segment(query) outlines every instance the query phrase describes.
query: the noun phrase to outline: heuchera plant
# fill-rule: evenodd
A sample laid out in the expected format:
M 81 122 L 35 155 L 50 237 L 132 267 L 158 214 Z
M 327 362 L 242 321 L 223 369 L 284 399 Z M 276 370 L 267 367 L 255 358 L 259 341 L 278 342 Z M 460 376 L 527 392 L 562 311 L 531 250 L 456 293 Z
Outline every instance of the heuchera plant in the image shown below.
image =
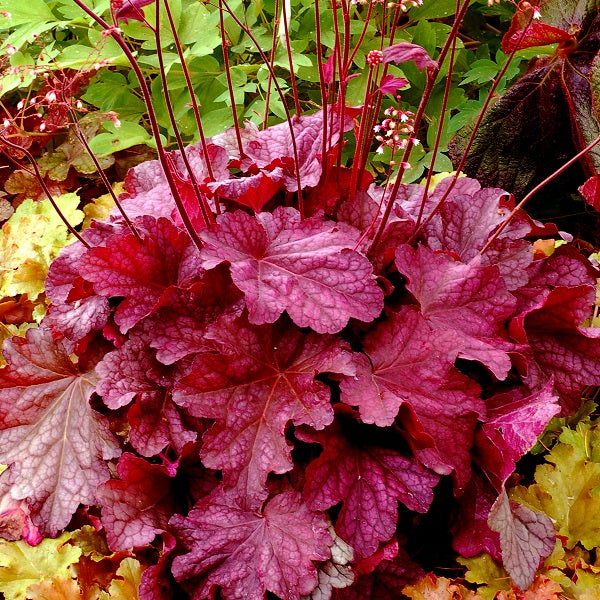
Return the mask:
M 51 304 L 40 326 L 3 344 L 7 364 L 0 379 L 0 462 L 9 466 L 0 477 L 0 517 L 13 535 L 35 543 L 68 527 L 75 513 L 104 530 L 112 551 L 153 545 L 159 560 L 142 575 L 141 599 L 172 598 L 178 583 L 192 598 L 263 599 L 268 591 L 280 598 L 397 598 L 401 587 L 422 572 L 410 551 L 416 513 L 428 513 L 435 498 L 451 506 L 453 548 L 467 558 L 484 550 L 501 559 L 517 586 L 526 589 L 556 540 L 551 520 L 543 514 L 508 500 L 504 487 L 518 460 L 532 447 L 552 416 L 576 411 L 585 386 L 600 385 L 600 334 L 581 325 L 591 314 L 597 274 L 588 260 L 567 244 L 548 254 L 534 250 L 534 239 L 558 235 L 556 227 L 535 222 L 502 189 L 482 188 L 475 179 L 448 177 L 436 186 L 401 183 L 433 86 L 445 61 L 451 71 L 458 29 L 470 2 L 460 2 L 447 44 L 435 60 L 410 42 L 394 43 L 394 24 L 409 3 L 366 8 L 368 19 L 378 11 L 386 25 L 382 48 L 367 55 L 370 82 L 362 109 L 346 107 L 343 94 L 354 54 L 340 42 L 351 15 L 350 6 L 341 3 L 338 43 L 329 63 L 321 54 L 320 32 L 317 40 L 323 107 L 318 113 L 289 115 L 287 122 L 262 129 L 247 124 L 171 153 L 163 150 L 149 102 L 150 121 L 156 133 L 159 159 L 140 164 L 128 173 L 120 203 L 106 222 L 95 222 L 52 263 L 45 288 Z M 386 65 L 411 60 L 428 75 L 424 97 L 407 130 L 393 138 L 400 156 L 385 182 L 376 185 L 365 166 L 383 96 L 394 86 Z M 116 27 L 119 18 L 142 20 L 147 0 L 115 3 L 113 27 L 76 0 L 131 56 Z M 349 130 L 357 136 L 357 154 L 351 167 L 341 164 L 341 146 Z

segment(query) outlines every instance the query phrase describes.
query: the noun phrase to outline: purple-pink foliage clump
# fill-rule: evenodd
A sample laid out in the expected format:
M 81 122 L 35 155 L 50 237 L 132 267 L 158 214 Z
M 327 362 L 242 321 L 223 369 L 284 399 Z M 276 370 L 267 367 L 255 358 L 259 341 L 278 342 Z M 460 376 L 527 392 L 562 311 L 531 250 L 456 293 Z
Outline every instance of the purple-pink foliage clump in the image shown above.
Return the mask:
M 200 248 L 184 228 L 158 162 L 142 163 L 129 173 L 121 200 L 136 229 L 132 233 L 118 213 L 82 232 L 85 242 L 68 245 L 50 268 L 47 291 L 52 303 L 39 328 L 4 343 L 7 365 L 0 380 L 0 462 L 10 466 L 0 477 L 3 497 L 47 537 L 66 527 L 79 506 L 102 505 L 101 520 L 113 551 L 154 543 L 161 558 L 142 575 L 141 598 L 151 599 L 153 586 L 171 586 L 170 572 L 193 599 L 210 598 L 217 586 L 225 599 L 261 599 L 268 592 L 290 600 L 312 593 L 332 563 L 332 546 L 338 537 L 352 548 L 347 580 L 332 592 L 334 598 L 397 598 L 398 586 L 421 572 L 404 546 L 414 532 L 409 515 L 428 512 L 437 493 L 454 505 L 454 549 L 471 556 L 484 549 L 515 562 L 523 549 L 501 547 L 508 530 L 532 521 L 542 533 L 538 555 L 528 557 L 527 578 L 535 568 L 552 535 L 542 517 L 519 514 L 502 496 L 504 483 L 554 414 L 573 412 L 586 385 L 600 385 L 600 339 L 596 330 L 583 327 L 595 291 L 595 274 L 586 259 L 567 245 L 548 256 L 533 252 L 533 238 L 555 232 L 520 212 L 484 252 L 480 253 L 514 207 L 501 189 L 482 189 L 473 179 L 444 180 L 424 198 L 424 187 L 401 184 L 378 244 L 368 243 L 380 221 L 378 205 L 390 196 L 364 176 L 350 195 L 348 173 L 341 167 L 322 172 L 330 157 L 321 156 L 322 114 L 292 120 L 301 162 L 299 172 L 290 163 L 289 124 L 243 132 L 244 156 L 236 156 L 231 132 L 208 141 L 216 181 L 207 177 L 206 158 L 198 145 L 188 151 L 202 195 L 221 211 L 214 224 L 196 222 Z M 333 114 L 334 132 L 351 127 Z M 295 205 L 298 174 L 305 205 Z M 426 225 L 414 236 L 417 220 Z M 399 60 L 390 48 L 386 60 Z

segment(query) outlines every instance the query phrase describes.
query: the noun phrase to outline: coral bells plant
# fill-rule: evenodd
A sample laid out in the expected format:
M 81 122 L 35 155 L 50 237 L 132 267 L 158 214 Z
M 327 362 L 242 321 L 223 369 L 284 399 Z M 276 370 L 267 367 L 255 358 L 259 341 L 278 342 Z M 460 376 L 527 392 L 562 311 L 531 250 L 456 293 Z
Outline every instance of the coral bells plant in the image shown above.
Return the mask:
M 323 106 L 316 112 L 289 113 L 286 122 L 262 128 L 243 122 L 218 135 L 169 152 L 163 147 L 143 73 L 138 70 L 159 157 L 130 169 L 118 205 L 106 221 L 95 221 L 52 262 L 45 286 L 50 305 L 39 327 L 6 341 L 0 381 L 0 462 L 9 467 L 0 475 L 2 535 L 35 543 L 87 522 L 104 533 L 111 552 L 147 551 L 153 563 L 142 573 L 138 596 L 147 599 L 180 597 L 183 589 L 194 599 L 398 598 L 403 587 L 429 567 L 418 547 L 429 519 L 442 519 L 453 539 L 432 539 L 432 548 L 446 543 L 466 558 L 485 551 L 502 562 L 517 586 L 525 590 L 556 543 L 551 519 L 508 498 L 505 487 L 519 460 L 530 450 L 552 417 L 577 411 L 585 386 L 600 386 L 600 334 L 583 323 L 592 315 L 597 273 L 591 263 L 567 243 L 542 253 L 533 242 L 540 238 L 560 239 L 556 226 L 535 222 L 503 189 L 483 188 L 472 178 L 449 176 L 434 186 L 430 174 L 424 185 L 401 183 L 442 65 L 451 74 L 459 27 L 470 2 L 460 2 L 442 53 L 432 58 L 421 46 L 393 39 L 400 16 L 416 2 L 354 4 L 344 2 L 336 9 L 338 38 L 330 61 L 324 54 L 317 26 L 317 51 Z M 354 51 L 344 33 L 357 14 L 382 24 L 382 48 L 366 58 L 369 80 L 363 107 L 346 106 L 345 97 Z M 135 61 L 117 26 L 122 19 L 138 20 L 157 33 L 161 24 L 145 21 L 145 1 L 113 2 L 113 25 L 76 1 Z M 408 83 L 388 70 L 395 63 L 412 63 L 426 75 L 427 84 L 417 112 L 403 108 L 397 94 Z M 383 180 L 373 180 L 367 158 L 383 144 L 400 153 Z M 354 161 L 345 163 L 342 150 L 349 139 L 356 145 Z M 223 0 L 220 14 L 239 19 Z M 520 7 L 521 38 L 528 31 Z M 9 149 L 18 144 L 3 136 Z

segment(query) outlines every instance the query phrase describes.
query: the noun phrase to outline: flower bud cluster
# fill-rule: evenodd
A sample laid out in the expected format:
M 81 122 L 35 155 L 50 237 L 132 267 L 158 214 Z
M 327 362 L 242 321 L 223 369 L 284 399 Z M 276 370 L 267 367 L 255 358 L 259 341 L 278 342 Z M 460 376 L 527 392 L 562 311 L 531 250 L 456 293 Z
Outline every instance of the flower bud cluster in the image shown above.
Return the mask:
M 387 146 L 393 150 L 399 149 L 403 149 L 407 146 L 409 139 L 414 146 L 420 143 L 418 139 L 413 137 L 414 129 L 414 112 L 391 107 L 384 111 L 385 118 L 378 124 L 374 127 L 375 139 L 381 144 L 375 152 L 382 154 Z

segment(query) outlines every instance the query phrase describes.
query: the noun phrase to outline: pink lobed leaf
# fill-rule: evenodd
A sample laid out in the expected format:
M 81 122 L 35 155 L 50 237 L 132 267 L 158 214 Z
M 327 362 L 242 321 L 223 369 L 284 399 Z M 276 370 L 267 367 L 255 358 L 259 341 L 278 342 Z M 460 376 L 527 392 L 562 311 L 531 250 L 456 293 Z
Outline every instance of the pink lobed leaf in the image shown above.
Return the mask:
M 360 560 L 371 556 L 377 549 L 380 543 L 391 539 L 396 531 L 399 501 L 412 510 L 426 513 L 433 498 L 433 489 L 439 480 L 438 476 L 423 468 L 413 459 L 403 456 L 395 450 L 348 441 L 339 425 L 335 424 L 322 433 L 313 433 L 300 436 L 305 441 L 315 441 L 324 447 L 320 456 L 308 465 L 306 473 L 306 483 L 303 493 L 309 507 L 315 510 L 325 510 L 342 501 L 343 503 L 335 524 L 336 533 L 354 549 L 355 559 Z
M 456 349 L 459 357 L 480 362 L 489 368 L 498 379 L 504 379 L 512 365 L 507 352 L 513 348 L 509 341 L 505 322 L 513 315 L 516 302 L 506 287 L 496 266 L 482 266 L 480 257 L 476 256 L 467 263 L 458 262 L 443 254 L 437 254 L 420 245 L 415 252 L 409 245 L 402 245 L 396 251 L 396 264 L 399 271 L 408 278 L 407 288 L 420 304 L 422 314 L 433 328 L 451 331 L 455 337 Z
M 357 240 L 357 232 L 353 228 L 324 220 L 319 215 L 302 221 L 296 209 L 279 207 L 272 213 L 260 213 L 254 217 L 240 211 L 223 215 L 218 218 L 218 224 L 200 233 L 205 245 L 202 251 L 203 264 L 208 270 L 226 260 L 230 263 L 231 276 L 236 286 L 244 292 L 251 322 L 256 324 L 273 323 L 285 309 L 299 327 L 310 327 L 318 333 L 337 333 L 353 318 L 368 322 L 379 316 L 383 303 L 383 293 L 376 283 L 369 260 L 351 249 Z
M 362 421 L 384 427 L 393 423 L 401 406 L 405 405 L 401 418 L 418 457 L 426 465 L 440 474 L 448 474 L 454 471 L 457 488 L 462 489 L 470 477 L 470 454 L 477 415 L 484 413 L 484 405 L 478 397 L 479 386 L 453 369 L 456 341 L 453 336 L 432 330 L 419 312 L 405 305 L 398 313 L 393 313 L 373 331 L 365 336 L 363 347 L 369 360 L 357 361 L 357 374 L 353 377 L 341 377 L 341 400 L 349 405 L 358 406 Z
M 407 42 L 401 42 L 388 47 L 383 50 L 384 59 L 384 63 L 394 62 L 395 63 L 414 61 L 419 71 L 431 67 L 436 67 L 437 63 L 432 59 L 424 48 L 418 45 Z
M 171 519 L 170 523 L 190 552 L 176 558 L 173 563 L 173 573 L 195 600 L 205 598 L 217 585 L 222 588 L 223 596 L 231 600 L 263 600 L 267 590 L 286 600 L 300 600 L 301 595 L 310 593 L 317 584 L 317 572 L 313 562 L 329 559 L 332 540 L 327 530 L 327 523 L 321 514 L 310 511 L 301 500 L 300 493 L 288 492 L 274 496 L 259 510 L 248 510 L 239 506 L 231 496 L 219 489 L 208 498 L 200 501 L 186 518 L 177 515 Z
M 26 338 L 13 338 L 4 344 L 4 355 L 9 365 L 2 370 L 0 381 L 0 463 L 11 465 L 7 474 L 11 484 L 10 495 L 17 500 L 26 500 L 30 507 L 32 520 L 46 536 L 52 536 L 66 526 L 80 503 L 96 504 L 96 488 L 108 478 L 109 472 L 104 461 L 119 456 L 120 451 L 104 417 L 90 407 L 89 398 L 94 391 L 97 378 L 94 370 L 80 373 L 60 343 L 55 343 L 47 329 L 29 329 Z
M 81 269 L 86 280 L 92 282 L 97 293 L 107 298 L 124 297 L 115 314 L 115 321 L 124 333 L 145 317 L 154 311 L 166 290 L 172 286 L 189 287 L 202 273 L 198 251 L 187 233 L 179 229 L 166 219 L 146 216 L 139 219 L 135 224 L 142 238 L 141 242 L 131 233 L 112 236 L 106 241 L 105 245 L 90 249 L 81 259 Z
M 100 486 L 97 493 L 99 501 L 102 505 L 102 522 L 106 531 L 108 544 L 112 551 L 124 550 L 148 544 L 153 541 L 156 535 L 167 530 L 169 518 L 174 514 L 175 502 L 172 486 L 172 476 L 164 466 L 150 463 L 130 453 L 123 453 L 120 458 L 117 467 L 118 479 L 111 479 Z
M 145 21 L 144 15 L 140 8 L 151 4 L 156 0 L 113 0 L 113 5 L 118 8 L 115 12 L 115 21 L 121 20 L 128 24 L 129 19 L 140 21 Z
M 237 487 L 240 494 L 252 501 L 265 497 L 264 485 L 269 472 L 284 473 L 292 468 L 290 446 L 284 437 L 288 424 L 305 424 L 320 429 L 331 423 L 333 416 L 329 388 L 314 378 L 317 373 L 332 372 L 353 374 L 354 370 L 347 346 L 336 337 L 313 334 L 304 335 L 292 325 L 252 326 L 243 319 L 223 321 L 209 335 L 222 352 L 200 354 L 195 359 L 190 373 L 179 381 L 174 392 L 174 400 L 194 416 L 215 419 L 215 424 L 203 437 L 202 458 L 207 467 L 224 470 L 225 485 Z
M 135 401 L 129 410 L 127 415 L 130 427 L 129 440 L 135 449 L 144 456 L 154 456 L 170 444 L 178 453 L 187 442 L 195 440 L 197 434 L 184 424 L 180 410 L 173 402 L 170 393 L 173 377 L 172 368 L 165 367 L 155 359 L 153 351 L 149 348 L 146 335 L 133 335 L 121 348 L 106 354 L 96 367 L 100 380 L 96 390 L 102 397 L 104 403 L 111 409 L 116 409 L 129 404 L 135 397 Z
M 501 489 L 510 475 L 514 472 L 517 462 L 532 448 L 552 417 L 560 412 L 559 398 L 553 391 L 553 382 L 549 381 L 544 387 L 533 394 L 525 395 L 518 390 L 496 395 L 486 401 L 488 411 L 487 416 L 476 436 L 477 454 L 478 462 L 497 489 Z
M 555 536 L 554 527 L 549 517 L 525 506 L 509 501 L 506 491 L 502 491 L 491 510 L 488 520 L 490 528 L 500 533 L 503 565 L 516 585 L 521 589 L 526 590 L 533 581 L 537 570 L 542 560 L 551 554 L 555 544 Z

